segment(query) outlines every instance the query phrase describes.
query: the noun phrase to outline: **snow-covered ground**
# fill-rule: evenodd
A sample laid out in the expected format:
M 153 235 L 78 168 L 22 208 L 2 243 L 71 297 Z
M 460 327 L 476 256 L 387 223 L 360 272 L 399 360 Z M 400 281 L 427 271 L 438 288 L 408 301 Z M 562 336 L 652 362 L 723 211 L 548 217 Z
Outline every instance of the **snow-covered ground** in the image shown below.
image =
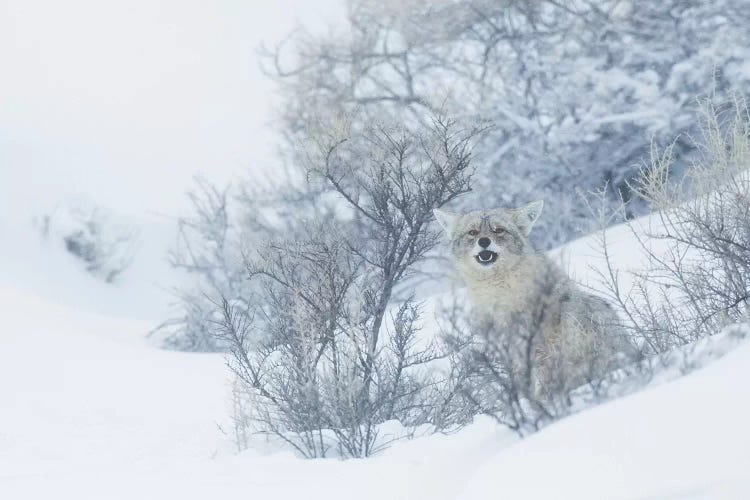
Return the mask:
M 164 256 L 174 237 L 173 215 L 181 211 L 192 174 L 202 170 L 220 182 L 247 166 L 257 170 L 273 148 L 267 128 L 269 85 L 261 82 L 253 54 L 260 39 L 277 39 L 293 26 L 295 12 L 307 22 L 331 9 L 300 0 L 273 2 L 155 2 L 136 0 L 115 7 L 91 1 L 7 0 L 0 5 L 0 192 L 0 499 L 89 499 L 320 498 L 331 499 L 622 498 L 750 498 L 750 399 L 745 384 L 750 378 L 750 341 L 733 342 L 728 333 L 703 347 L 704 352 L 732 351 L 692 373 L 567 418 L 524 440 L 484 417 L 454 435 L 425 436 L 396 444 L 379 455 L 365 460 L 305 460 L 261 441 L 237 454 L 228 431 L 229 374 L 221 355 L 162 351 L 146 334 L 164 319 L 171 298 L 167 288 L 181 278 L 167 267 Z M 44 240 L 31 220 L 83 194 L 125 216 L 142 232 L 136 261 L 116 285 L 108 285 L 84 272 L 81 263 L 65 252 L 58 234 Z M 572 272 L 583 278 L 592 253 L 585 238 L 561 251 Z M 627 267 L 637 261 L 632 238 L 622 229 L 613 235 L 619 265 Z
M 569 417 L 523 440 L 484 417 L 456 434 L 425 436 L 396 444 L 376 457 L 363 460 L 305 460 L 265 442 L 238 454 L 231 439 L 219 429 L 228 429 L 229 374 L 220 355 L 162 351 L 143 335 L 156 324 L 153 320 L 128 319 L 116 308 L 88 308 L 64 295 L 95 294 L 95 283 L 83 272 L 48 275 L 48 281 L 65 280 L 67 288 L 50 286 L 37 293 L 32 286 L 18 287 L 19 270 L 9 271 L 15 263 L 5 260 L 0 271 L 0 302 L 3 313 L 0 350 L 0 498 L 19 499 L 64 498 L 87 499 L 116 498 L 316 498 L 431 499 L 520 498 L 746 498 L 750 487 L 750 401 L 743 386 L 750 377 L 750 342 L 743 341 L 727 355 L 690 374 Z M 46 257 L 61 266 L 74 267 L 78 264 L 61 249 L 36 242 L 45 251 L 27 252 L 34 259 Z M 137 292 L 134 285 L 118 287 L 99 302 L 118 302 Z M 572 264 L 581 262 L 587 240 L 572 243 L 566 253 Z M 726 334 L 709 344 L 709 350 L 726 350 L 731 343 Z M 26 272 L 49 272 L 43 262 L 25 262 Z M 622 239 L 625 249 L 626 231 L 616 229 Z

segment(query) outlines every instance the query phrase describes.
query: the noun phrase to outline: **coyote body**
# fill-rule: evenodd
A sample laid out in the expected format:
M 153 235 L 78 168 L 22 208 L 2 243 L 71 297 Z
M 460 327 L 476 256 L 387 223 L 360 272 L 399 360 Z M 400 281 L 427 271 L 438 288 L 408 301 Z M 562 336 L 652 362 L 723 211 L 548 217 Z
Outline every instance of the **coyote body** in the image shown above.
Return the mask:
M 458 214 L 436 211 L 436 216 L 450 237 L 452 256 L 458 270 L 466 282 L 474 319 L 491 323 L 498 332 L 514 332 L 523 324 L 523 341 L 532 343 L 531 368 L 535 392 L 554 393 L 568 391 L 589 381 L 599 380 L 601 376 L 617 367 L 618 360 L 634 351 L 619 325 L 617 314 L 605 300 L 583 291 L 546 255 L 535 252 L 528 238 L 531 228 L 541 212 L 542 202 L 536 202 L 519 209 L 499 209 Z M 505 335 L 501 341 L 513 341 L 511 336 Z M 512 364 L 524 364 L 522 358 Z

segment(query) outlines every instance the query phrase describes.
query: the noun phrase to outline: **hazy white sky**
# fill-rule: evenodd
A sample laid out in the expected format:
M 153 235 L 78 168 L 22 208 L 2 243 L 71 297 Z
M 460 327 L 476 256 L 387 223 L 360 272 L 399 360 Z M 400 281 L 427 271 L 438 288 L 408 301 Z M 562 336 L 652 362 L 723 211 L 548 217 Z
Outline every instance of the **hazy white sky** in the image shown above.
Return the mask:
M 166 0 L 103 1 L 99 0 L 0 0 L 0 199 L 0 207 L 48 206 L 77 194 L 89 195 L 93 200 L 120 212 L 140 213 L 146 210 L 173 213 L 180 209 L 194 173 L 200 172 L 220 182 L 248 166 L 271 166 L 274 136 L 269 130 L 271 84 L 260 73 L 255 52 L 261 40 L 278 41 L 299 22 L 316 26 L 334 23 L 342 13 L 341 0 Z

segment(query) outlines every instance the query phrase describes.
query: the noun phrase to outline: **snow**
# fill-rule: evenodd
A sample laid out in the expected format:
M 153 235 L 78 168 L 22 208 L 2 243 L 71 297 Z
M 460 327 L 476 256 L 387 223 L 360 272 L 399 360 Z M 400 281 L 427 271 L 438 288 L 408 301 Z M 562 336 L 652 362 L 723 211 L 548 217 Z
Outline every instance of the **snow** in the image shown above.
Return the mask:
M 44 295 L 14 284 L 6 268 L 0 275 L 0 303 L 4 304 L 0 364 L 0 498 L 33 499 L 50 497 L 83 499 L 216 498 L 242 496 L 265 498 L 462 499 L 489 497 L 526 498 L 742 498 L 749 487 L 750 401 L 743 395 L 742 382 L 750 378 L 750 343 L 727 331 L 709 340 L 699 353 L 728 354 L 683 377 L 656 383 L 644 390 L 564 419 L 523 440 L 485 417 L 453 435 L 427 435 L 399 443 L 370 459 L 342 461 L 334 459 L 306 460 L 273 443 L 256 440 L 248 450 L 237 454 L 231 439 L 219 429 L 229 430 L 229 374 L 220 355 L 163 351 L 143 336 L 155 322 L 88 310 L 69 300 L 49 298 L 58 291 L 46 289 Z M 65 276 L 71 295 L 99 284 L 80 272 Z M 575 242 L 565 252 L 578 269 L 586 239 Z
M 129 216 L 124 219 L 139 231 L 135 257 L 131 265 L 118 279 L 115 286 L 108 285 L 103 280 L 85 272 L 85 264 L 65 250 L 63 239 L 67 229 L 63 220 L 62 206 L 51 218 L 49 235 L 43 236 L 39 228 L 32 223 L 32 217 L 21 210 L 0 213 L 0 234 L 8 235 L 7 240 L 14 242 L 3 247 L 1 253 L 4 264 L 0 266 L 0 284 L 11 284 L 18 289 L 33 293 L 56 303 L 112 316 L 145 320 L 163 320 L 168 313 L 173 297 L 169 292 L 170 288 L 180 283 L 185 278 L 168 266 L 166 260 L 168 249 L 174 244 L 177 230 L 175 220 L 150 214 L 138 216 Z
M 164 215 L 181 211 L 192 174 L 209 170 L 212 180 L 225 181 L 242 168 L 264 169 L 273 149 L 267 123 L 272 101 L 253 61 L 257 41 L 277 38 L 293 25 L 295 14 L 309 21 L 332 9 L 297 0 L 278 2 L 154 2 L 135 0 L 117 7 L 84 0 L 61 3 L 37 0 L 7 0 L 0 5 L 0 58 L 4 71 L 0 84 L 0 327 L 0 499 L 87 499 L 322 498 L 329 499 L 621 498 L 742 499 L 750 489 L 750 403 L 745 386 L 750 376 L 750 343 L 727 331 L 698 347 L 693 363 L 702 367 L 686 375 L 661 377 L 644 390 L 568 417 L 523 440 L 485 417 L 453 435 L 426 435 L 398 443 L 374 457 L 361 460 L 304 460 L 274 443 L 255 440 L 250 448 L 238 454 L 229 435 L 230 375 L 220 354 L 177 353 L 160 349 L 146 334 L 165 318 L 171 299 L 168 289 L 182 279 L 164 261 L 175 234 L 175 221 Z M 86 193 L 142 231 L 135 263 L 113 287 L 82 271 L 81 263 L 65 252 L 57 232 L 45 240 L 30 222 Z M 583 238 L 556 252 L 578 278 L 590 279 L 591 238 Z M 612 231 L 616 261 L 622 269 L 639 264 L 632 235 L 618 227 Z
M 497 454 L 477 471 L 461 498 L 471 499 L 496 489 L 511 498 L 746 498 L 750 480 L 747 473 L 750 466 L 750 434 L 747 429 L 750 403 L 737 383 L 750 375 L 750 343 L 744 342 L 742 346 L 701 370 L 667 384 L 650 388 L 560 421 Z
M 465 477 L 504 440 L 516 439 L 485 420 L 459 435 L 418 438 L 370 460 L 344 462 L 336 460 L 305 461 L 286 451 L 263 448 L 235 454 L 232 442 L 217 429 L 227 421 L 228 374 L 220 355 L 179 353 L 160 350 L 144 342 L 141 334 L 149 328 L 148 322 L 108 318 L 54 304 L 3 285 L 0 289 L 0 301 L 6 306 L 3 348 L 0 352 L 0 392 L 3 396 L 0 427 L 0 498 L 45 498 L 54 493 L 57 498 L 201 498 L 240 494 L 266 498 L 297 498 L 317 491 L 329 498 L 347 498 L 365 485 L 361 498 L 415 498 L 417 493 L 458 494 L 462 485 L 454 480 L 454 473 Z M 456 452 L 468 455 L 459 465 L 454 462 Z M 435 470 L 453 471 L 441 478 L 435 476 Z

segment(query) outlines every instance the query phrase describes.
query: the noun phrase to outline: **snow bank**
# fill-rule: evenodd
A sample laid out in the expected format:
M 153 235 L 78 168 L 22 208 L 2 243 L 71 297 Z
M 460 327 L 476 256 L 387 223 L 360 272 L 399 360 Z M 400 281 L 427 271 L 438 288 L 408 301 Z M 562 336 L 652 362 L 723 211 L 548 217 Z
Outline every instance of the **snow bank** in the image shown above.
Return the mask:
M 750 488 L 750 435 L 747 424 L 750 418 L 750 402 L 743 387 L 750 374 L 750 344 L 746 340 L 740 347 L 719 360 L 685 377 L 594 408 L 558 422 L 538 433 L 502 451 L 482 465 L 470 481 L 470 485 L 460 498 L 473 499 L 495 491 L 508 498 L 569 498 L 573 499 L 670 498 L 745 498 Z
M 0 289 L 4 313 L 0 363 L 0 498 L 26 499 L 49 498 L 101 499 L 228 498 L 424 499 L 477 498 L 743 498 L 750 487 L 750 432 L 750 401 L 744 396 L 743 385 L 750 375 L 750 344 L 746 341 L 728 355 L 686 376 L 564 419 L 523 441 L 485 417 L 454 435 L 425 436 L 397 444 L 376 457 L 363 460 L 303 460 L 286 451 L 261 442 L 251 450 L 235 454 L 231 440 L 218 429 L 227 429 L 228 374 L 220 355 L 167 352 L 148 344 L 141 336 L 152 324 L 80 311 L 4 285 Z M 706 350 L 726 351 L 728 345 L 714 343 Z
M 221 355 L 167 352 L 152 347 L 136 334 L 146 331 L 151 323 L 110 318 L 60 306 L 16 289 L 0 286 L 0 303 L 5 304 L 0 361 L 0 498 L 70 498 L 81 499 L 218 498 L 241 495 L 253 498 L 417 498 L 426 493 L 435 498 L 451 498 L 460 492 L 463 482 L 482 461 L 515 437 L 485 419 L 458 435 L 422 437 L 402 444 L 373 459 L 348 461 L 328 460 L 308 461 L 269 446 L 236 454 L 231 441 L 218 430 L 227 427 L 228 374 Z
M 160 350 L 143 336 L 157 323 L 156 307 L 151 313 L 138 301 L 147 300 L 159 266 L 134 268 L 132 278 L 113 288 L 76 269 L 74 260 L 58 247 L 39 245 L 38 236 L 27 226 L 0 270 L 0 302 L 3 306 L 0 362 L 0 498 L 26 499 L 49 498 L 101 499 L 230 498 L 422 499 L 527 498 L 745 498 L 750 488 L 750 430 L 750 400 L 745 396 L 744 383 L 750 376 L 750 342 L 730 330 L 674 355 L 685 356 L 681 366 L 705 366 L 680 379 L 675 371 L 659 375 L 647 389 L 562 420 L 523 440 L 484 417 L 456 434 L 424 436 L 396 444 L 379 455 L 365 460 L 304 460 L 270 442 L 256 438 L 251 449 L 238 454 L 228 434 L 229 375 L 221 355 L 171 352 Z M 570 271 L 582 280 L 592 277 L 586 264 L 595 261 L 590 238 L 583 238 L 558 251 Z M 626 226 L 611 229 L 617 263 L 624 269 L 639 265 L 632 236 Z

